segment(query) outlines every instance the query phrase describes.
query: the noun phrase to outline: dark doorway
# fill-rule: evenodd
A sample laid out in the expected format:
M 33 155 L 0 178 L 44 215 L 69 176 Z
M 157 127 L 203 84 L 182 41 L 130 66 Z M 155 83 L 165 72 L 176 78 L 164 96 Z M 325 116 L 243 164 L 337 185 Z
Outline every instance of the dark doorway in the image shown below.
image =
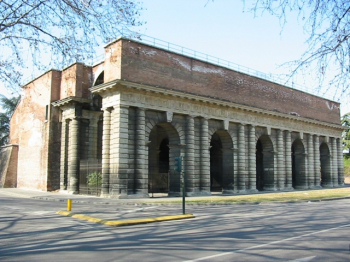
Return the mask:
M 170 139 L 166 138 L 161 141 L 159 149 L 159 173 L 168 173 L 169 171 L 169 140 Z
M 210 147 L 211 145 L 210 152 L 210 181 L 211 191 L 216 192 L 221 192 L 222 190 L 223 165 L 223 160 L 222 143 L 220 138 L 218 134 L 214 133 L 211 140 Z
M 264 186 L 264 174 L 263 155 L 263 147 L 261 142 L 260 139 L 257 141 L 256 150 L 256 187 L 259 191 L 263 190 Z
M 331 170 L 330 153 L 328 145 L 326 143 L 322 143 L 320 146 L 320 154 L 321 174 L 321 186 L 324 187 L 331 187 L 333 186 L 331 174 Z

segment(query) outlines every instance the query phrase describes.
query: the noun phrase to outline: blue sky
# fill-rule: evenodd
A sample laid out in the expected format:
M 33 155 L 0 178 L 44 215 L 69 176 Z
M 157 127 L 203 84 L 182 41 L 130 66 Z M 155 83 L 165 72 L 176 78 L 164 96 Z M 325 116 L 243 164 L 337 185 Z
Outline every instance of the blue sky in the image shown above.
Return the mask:
M 279 74 L 285 74 L 289 72 L 288 67 L 280 67 L 284 63 L 298 59 L 307 48 L 305 42 L 308 35 L 303 33 L 303 24 L 296 13 L 290 13 L 286 24 L 282 28 L 279 19 L 266 13 L 255 16 L 252 12 L 248 12 L 249 4 L 244 8 L 242 0 L 209 0 L 178 0 L 174 1 L 166 0 L 143 0 L 143 6 L 146 10 L 142 11 L 142 19 L 148 23 L 137 29 L 140 33 L 220 58 L 266 73 Z M 316 88 L 317 82 L 314 76 L 304 78 L 300 75 L 293 80 L 311 90 Z M 342 114 L 349 111 L 349 98 L 342 98 Z M 332 96 L 332 90 L 327 96 Z
M 265 73 L 274 75 L 285 74 L 289 72 L 288 67 L 280 67 L 284 63 L 298 59 L 306 49 L 305 41 L 308 37 L 303 31 L 303 24 L 299 21 L 296 13 L 288 14 L 288 20 L 282 30 L 279 19 L 266 13 L 255 17 L 253 13 L 248 12 L 249 7 L 248 3 L 245 9 L 241 0 L 146 0 L 142 0 L 144 9 L 141 14 L 141 20 L 146 22 L 143 26 L 136 28 L 135 31 L 156 38 L 245 66 Z M 293 81 L 312 90 L 317 83 L 313 76 L 304 78 L 299 75 Z M 350 111 L 350 99 L 345 97 L 342 101 L 341 115 Z M 0 92 L 6 95 L 10 95 L 0 86 Z M 328 97 L 333 94 L 329 92 Z

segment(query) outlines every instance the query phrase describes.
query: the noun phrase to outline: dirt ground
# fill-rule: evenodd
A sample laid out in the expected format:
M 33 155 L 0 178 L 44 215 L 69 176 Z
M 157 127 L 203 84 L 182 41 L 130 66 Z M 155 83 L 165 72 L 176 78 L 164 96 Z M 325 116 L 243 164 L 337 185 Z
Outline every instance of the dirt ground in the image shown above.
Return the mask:
M 345 177 L 344 181 L 346 184 L 350 184 L 350 177 Z

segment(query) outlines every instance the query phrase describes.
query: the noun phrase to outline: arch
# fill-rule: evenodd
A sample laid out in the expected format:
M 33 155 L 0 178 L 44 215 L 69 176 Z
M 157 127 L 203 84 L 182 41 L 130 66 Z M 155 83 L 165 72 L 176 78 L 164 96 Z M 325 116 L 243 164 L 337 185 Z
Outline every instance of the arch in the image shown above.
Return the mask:
M 233 143 L 232 139 L 230 135 L 227 131 L 223 130 L 216 130 L 212 135 L 210 141 L 210 185 L 211 191 L 220 191 L 225 192 L 234 190 L 234 180 L 233 149 Z
M 332 182 L 331 169 L 330 152 L 329 147 L 327 143 L 323 142 L 320 146 L 320 155 L 321 175 L 321 186 L 324 187 L 331 187 L 333 186 Z
M 180 191 L 180 174 L 174 171 L 174 163 L 173 159 L 177 156 L 179 156 L 181 152 L 180 138 L 178 133 L 174 127 L 169 123 L 159 123 L 154 125 L 149 134 L 148 155 L 148 193 L 167 193 L 170 195 L 179 195 Z
M 274 169 L 274 150 L 272 141 L 268 135 L 263 135 L 258 138 L 256 145 L 256 187 L 258 191 L 267 190 L 275 190 Z
M 304 189 L 308 188 L 308 182 L 306 174 L 306 160 L 305 147 L 301 139 L 296 139 L 293 143 L 291 148 L 292 152 L 291 159 L 292 157 L 292 187 L 295 189 Z
M 101 72 L 95 80 L 93 84 L 93 86 L 96 86 L 104 83 L 104 71 L 101 71 Z

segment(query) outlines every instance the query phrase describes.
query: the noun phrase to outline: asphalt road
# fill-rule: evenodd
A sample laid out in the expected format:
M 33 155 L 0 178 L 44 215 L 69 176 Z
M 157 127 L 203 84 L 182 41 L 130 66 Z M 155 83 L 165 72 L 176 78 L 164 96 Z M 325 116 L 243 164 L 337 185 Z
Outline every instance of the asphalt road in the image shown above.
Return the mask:
M 0 190 L 0 261 L 296 261 L 350 261 L 350 214 L 349 210 L 350 200 L 343 200 L 307 203 L 249 205 L 187 206 L 187 212 L 196 215 L 194 219 L 173 221 L 115 228 L 58 215 L 56 211 L 65 209 L 65 203 L 18 197 L 14 194 L 9 194 Z M 152 206 L 115 205 L 97 205 L 81 203 L 72 205 L 75 212 L 108 219 L 123 219 L 181 214 L 181 205 Z

